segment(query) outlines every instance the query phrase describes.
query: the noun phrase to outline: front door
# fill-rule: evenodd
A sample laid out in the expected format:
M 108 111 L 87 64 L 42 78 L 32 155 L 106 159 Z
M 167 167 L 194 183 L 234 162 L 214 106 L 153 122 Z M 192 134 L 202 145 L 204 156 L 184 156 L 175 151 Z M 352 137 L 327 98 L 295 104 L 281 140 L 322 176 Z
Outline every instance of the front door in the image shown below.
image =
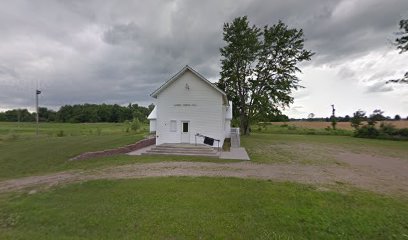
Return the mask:
M 181 135 L 181 142 L 184 143 L 190 143 L 190 139 L 189 122 L 187 121 L 182 121 L 181 124 L 182 124 L 181 129 L 182 130 Z

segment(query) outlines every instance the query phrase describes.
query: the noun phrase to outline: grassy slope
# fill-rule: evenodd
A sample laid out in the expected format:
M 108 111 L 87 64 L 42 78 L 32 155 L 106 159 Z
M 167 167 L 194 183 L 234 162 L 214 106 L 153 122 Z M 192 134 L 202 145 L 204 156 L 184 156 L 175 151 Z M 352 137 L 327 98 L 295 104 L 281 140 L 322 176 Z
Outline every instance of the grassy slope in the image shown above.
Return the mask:
M 102 135 L 100 136 L 82 136 L 66 137 L 60 138 L 56 137 L 39 139 L 27 139 L 14 141 L 0 144 L 0 179 L 44 173 L 72 168 L 74 164 L 67 161 L 70 158 L 84 152 L 100 150 L 116 147 L 135 142 L 143 138 L 143 135 Z
M 21 124 L 20 126 L 14 123 L 0 123 L 0 132 L 3 133 L 0 137 L 0 179 L 10 178 L 22 176 L 75 168 L 74 164 L 67 161 L 70 158 L 84 152 L 102 150 L 121 146 L 135 142 L 143 138 L 144 134 L 138 134 L 126 133 L 122 124 L 42 124 L 41 129 L 41 136 L 35 137 L 35 124 Z M 55 136 L 60 130 L 64 131 L 64 137 L 57 137 Z
M 355 190 L 345 192 L 319 191 L 313 187 L 297 184 L 227 178 L 202 178 L 172 177 L 114 181 L 94 181 L 66 186 L 45 192 L 32 195 L 14 193 L 0 197 L 0 239 L 7 239 L 230 239 L 404 239 L 408 231 L 408 203 L 404 200 L 399 200 Z

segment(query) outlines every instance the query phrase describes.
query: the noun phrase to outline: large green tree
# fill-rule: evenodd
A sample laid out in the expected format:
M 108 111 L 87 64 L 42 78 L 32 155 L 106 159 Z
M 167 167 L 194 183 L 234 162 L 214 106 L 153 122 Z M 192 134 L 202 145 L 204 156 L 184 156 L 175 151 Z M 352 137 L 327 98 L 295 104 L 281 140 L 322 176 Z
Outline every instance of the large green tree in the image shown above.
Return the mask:
M 309 60 L 313 54 L 312 52 L 304 49 L 304 39 L 302 30 L 288 28 L 284 23 L 280 21 L 276 24 L 270 27 L 266 26 L 262 29 L 255 26 L 251 26 L 246 16 L 236 18 L 230 23 L 225 23 L 224 26 L 223 38 L 227 45 L 220 49 L 222 69 L 220 74 L 221 76 L 218 86 L 225 91 L 235 107 L 234 112 L 235 116 L 239 115 L 240 123 L 240 127 L 243 134 L 249 134 L 250 122 L 262 116 L 281 114 L 281 110 L 293 102 L 292 91 L 299 88 L 299 79 L 295 74 L 300 71 L 298 64 L 303 61 Z
M 408 19 L 402 20 L 401 19 L 399 23 L 400 29 L 401 31 L 396 34 L 400 37 L 398 37 L 395 39 L 395 43 L 397 47 L 398 50 L 400 50 L 400 54 L 408 51 Z M 404 83 L 408 84 L 408 72 L 406 72 L 404 76 L 402 78 L 398 79 L 393 79 L 386 82 L 388 83 Z

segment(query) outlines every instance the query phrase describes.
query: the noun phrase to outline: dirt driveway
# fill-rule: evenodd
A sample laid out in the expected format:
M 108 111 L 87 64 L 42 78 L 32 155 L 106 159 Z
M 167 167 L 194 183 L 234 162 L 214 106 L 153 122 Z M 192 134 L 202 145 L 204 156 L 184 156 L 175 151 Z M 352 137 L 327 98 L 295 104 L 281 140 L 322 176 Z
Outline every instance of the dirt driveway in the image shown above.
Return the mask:
M 222 163 L 196 162 L 165 162 L 141 164 L 131 164 L 104 168 L 95 170 L 79 171 L 69 171 L 39 176 L 26 177 L 22 178 L 3 181 L 0 182 L 0 192 L 5 192 L 17 190 L 48 187 L 68 183 L 99 179 L 121 179 L 150 177 L 173 176 L 196 176 L 229 177 L 260 179 L 268 179 L 276 181 L 291 181 L 312 184 L 321 186 L 328 185 L 336 185 L 349 184 L 356 187 L 381 193 L 397 195 L 408 196 L 408 161 L 403 159 L 387 157 L 372 156 L 365 154 L 357 154 L 349 152 L 341 152 L 336 157 L 338 161 L 343 164 L 337 165 L 313 165 L 291 164 L 259 164 L 250 162 Z

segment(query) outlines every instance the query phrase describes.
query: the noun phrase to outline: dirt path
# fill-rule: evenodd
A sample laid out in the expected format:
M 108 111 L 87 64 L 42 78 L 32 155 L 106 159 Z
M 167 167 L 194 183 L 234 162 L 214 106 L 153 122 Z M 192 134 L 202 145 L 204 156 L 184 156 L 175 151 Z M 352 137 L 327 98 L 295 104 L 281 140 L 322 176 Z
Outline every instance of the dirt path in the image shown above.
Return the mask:
M 402 159 L 394 158 L 372 156 L 364 154 L 356 154 L 348 152 L 341 152 L 336 158 L 345 165 L 311 165 L 289 164 L 260 164 L 249 162 L 225 163 L 193 162 L 165 162 L 142 164 L 131 164 L 94 170 L 80 171 L 70 171 L 62 172 L 40 176 L 35 176 L 3 181 L 0 182 L 0 192 L 55 186 L 61 184 L 98 179 L 119 179 L 168 176 L 200 176 L 223 177 L 231 177 L 261 179 L 268 179 L 276 181 L 292 181 L 296 182 L 320 185 L 333 184 L 349 184 L 361 188 L 381 193 L 394 194 L 408 196 L 408 161 Z

